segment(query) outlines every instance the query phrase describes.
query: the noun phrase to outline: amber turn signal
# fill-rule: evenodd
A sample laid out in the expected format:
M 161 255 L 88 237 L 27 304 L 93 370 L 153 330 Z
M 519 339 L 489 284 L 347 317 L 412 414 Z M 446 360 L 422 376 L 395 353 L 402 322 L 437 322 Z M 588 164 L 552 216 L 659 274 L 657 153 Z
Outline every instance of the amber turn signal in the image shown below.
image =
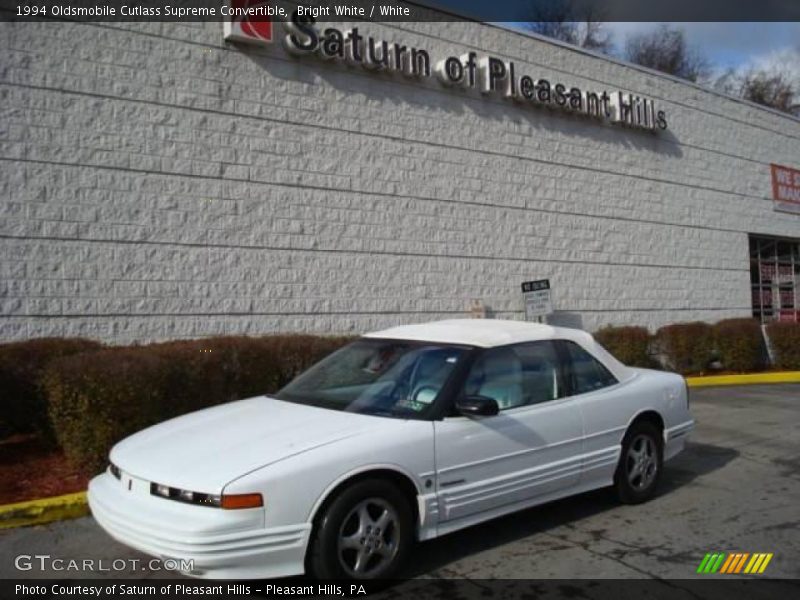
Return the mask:
M 244 494 L 222 495 L 221 502 L 221 508 L 226 509 L 235 509 L 254 508 L 263 506 L 263 499 L 261 494 L 255 493 L 250 494 Z

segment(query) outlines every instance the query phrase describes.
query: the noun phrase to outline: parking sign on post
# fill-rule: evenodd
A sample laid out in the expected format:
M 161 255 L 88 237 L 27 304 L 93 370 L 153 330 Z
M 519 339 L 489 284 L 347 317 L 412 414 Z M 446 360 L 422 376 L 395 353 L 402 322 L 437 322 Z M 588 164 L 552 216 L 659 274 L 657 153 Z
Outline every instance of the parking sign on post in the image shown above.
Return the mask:
M 542 317 L 553 312 L 552 308 L 550 284 L 549 279 L 531 281 L 523 282 L 521 287 L 525 304 L 525 312 L 527 320 L 538 320 Z

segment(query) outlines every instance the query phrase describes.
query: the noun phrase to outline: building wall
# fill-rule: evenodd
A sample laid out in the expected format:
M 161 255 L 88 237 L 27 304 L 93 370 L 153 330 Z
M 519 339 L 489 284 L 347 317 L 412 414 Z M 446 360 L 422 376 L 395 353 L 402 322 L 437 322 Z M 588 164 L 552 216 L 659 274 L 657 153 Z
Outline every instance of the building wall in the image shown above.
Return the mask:
M 489 25 L 456 23 L 361 24 L 362 33 L 427 49 L 433 58 L 473 51 L 513 60 L 524 72 L 588 89 L 623 90 L 654 98 L 667 113 L 669 129 L 657 135 L 623 129 L 438 84 L 289 56 L 281 49 L 225 45 L 220 23 L 85 24 L 65 22 L 0 25 L 0 340 L 49 335 L 80 335 L 117 342 L 274 331 L 359 332 L 396 324 L 466 315 L 470 300 L 478 297 L 495 317 L 522 318 L 521 281 L 549 276 L 557 311 L 551 320 L 592 330 L 605 324 L 643 324 L 653 328 L 669 322 L 750 315 L 751 306 L 747 235 L 753 233 L 800 238 L 800 216 L 772 212 L 769 162 L 795 166 L 800 162 L 800 121 L 654 74 Z

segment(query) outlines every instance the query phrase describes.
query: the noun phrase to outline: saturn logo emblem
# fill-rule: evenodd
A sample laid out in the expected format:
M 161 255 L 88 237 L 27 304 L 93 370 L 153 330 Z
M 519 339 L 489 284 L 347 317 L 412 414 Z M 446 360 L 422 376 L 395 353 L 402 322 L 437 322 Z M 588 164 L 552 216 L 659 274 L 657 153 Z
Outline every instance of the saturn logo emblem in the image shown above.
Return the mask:
M 230 0 L 230 9 L 225 12 L 227 19 L 224 24 L 225 28 L 225 39 L 229 40 L 261 44 L 272 42 L 273 24 L 268 15 L 270 9 L 263 0 Z

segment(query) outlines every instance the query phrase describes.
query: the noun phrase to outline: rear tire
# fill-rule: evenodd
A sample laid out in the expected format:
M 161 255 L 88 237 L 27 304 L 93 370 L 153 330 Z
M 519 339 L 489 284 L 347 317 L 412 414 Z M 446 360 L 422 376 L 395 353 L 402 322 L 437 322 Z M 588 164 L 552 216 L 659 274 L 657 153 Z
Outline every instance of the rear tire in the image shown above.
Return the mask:
M 614 479 L 615 490 L 620 501 L 626 504 L 637 504 L 645 502 L 653 497 L 659 483 L 663 466 L 663 437 L 660 428 L 648 421 L 640 421 L 631 426 L 623 439 L 621 453 Z
M 317 579 L 369 580 L 393 578 L 406 560 L 414 540 L 413 529 L 414 523 L 412 510 L 403 493 L 388 480 L 371 479 L 357 482 L 341 491 L 322 511 L 314 526 L 307 556 L 307 572 Z

